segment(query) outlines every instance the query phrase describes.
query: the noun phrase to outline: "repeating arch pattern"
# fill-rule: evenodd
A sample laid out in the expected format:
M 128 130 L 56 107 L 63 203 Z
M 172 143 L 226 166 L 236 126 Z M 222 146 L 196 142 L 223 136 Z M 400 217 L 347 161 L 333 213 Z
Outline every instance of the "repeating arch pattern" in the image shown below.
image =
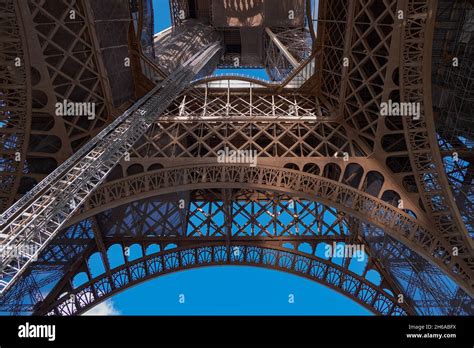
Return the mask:
M 436 253 L 440 246 L 445 245 L 445 241 L 435 234 L 425 225 L 408 213 L 391 205 L 351 187 L 329 179 L 293 170 L 267 167 L 249 167 L 241 165 L 207 165 L 199 167 L 184 167 L 159 170 L 155 172 L 131 177 L 102 186 L 92 195 L 86 203 L 86 211 L 72 219 L 70 223 L 77 222 L 87 217 L 95 214 L 106 206 L 111 207 L 141 198 L 150 197 L 154 195 L 174 192 L 178 189 L 182 191 L 193 189 L 216 187 L 251 187 L 271 191 L 278 191 L 318 201 L 333 206 L 361 219 L 381 228 L 398 240 L 412 248 L 419 254 L 445 271 L 448 275 L 466 285 L 466 289 L 472 287 L 472 280 L 469 269 L 457 260 L 446 254 Z
M 406 251 L 378 257 L 395 284 L 401 268 L 407 272 L 407 288 L 401 290 L 407 298 L 414 299 L 417 292 L 426 292 L 428 312 L 416 310 L 420 313 L 432 313 L 431 290 L 442 290 L 436 274 L 448 273 L 456 284 L 455 295 L 438 294 L 434 297 L 448 307 L 473 294 L 473 245 L 451 195 L 438 151 L 430 88 L 431 43 L 435 26 L 436 1 L 416 0 L 333 0 L 320 2 L 317 50 L 307 62 L 316 65 L 318 71 L 298 90 L 287 80 L 301 75 L 294 69 L 282 86 L 236 77 L 205 78 L 194 82 L 192 88 L 175 100 L 164 115 L 133 148 L 130 161 L 123 160 L 82 210 L 70 223 L 78 222 L 58 237 L 59 243 L 49 245 L 43 260 L 32 268 L 30 275 L 18 283 L 9 306 L 19 313 L 22 293 L 31 298 L 31 308 L 42 302 L 41 284 L 46 284 L 43 271 L 48 267 L 61 269 L 54 276 L 62 283 L 69 280 L 65 274 L 75 260 L 87 257 L 91 250 L 100 254 L 123 237 L 75 227 L 99 220 L 102 210 L 132 210 L 139 200 L 176 191 L 184 198 L 191 190 L 204 191 L 241 189 L 266 191 L 335 207 L 341 219 L 364 232 L 366 223 L 383 231 Z M 0 206 L 33 186 L 65 159 L 58 155 L 61 149 L 66 157 L 102 128 L 117 113 L 113 87 L 106 80 L 105 61 L 95 54 L 99 48 L 93 18 L 98 15 L 89 1 L 62 2 L 50 7 L 48 1 L 15 2 L 4 0 L 0 5 L 8 14 L 1 22 L 3 36 L 0 41 L 8 50 L 7 66 L 11 64 L 13 48 L 31 60 L 16 78 L 22 85 L 20 89 L 5 93 L 7 104 L 16 98 L 21 109 L 25 98 L 17 98 L 18 90 L 33 89 L 25 94 L 31 101 L 31 125 L 20 127 L 26 121 L 21 110 L 0 120 L 5 152 L 0 197 Z M 95 100 L 99 108 L 96 120 L 73 118 L 68 120 L 52 119 L 52 102 L 65 98 L 81 99 L 83 92 L 85 100 Z M 257 151 L 260 168 L 216 164 L 217 153 L 222 147 Z M 380 117 L 380 105 L 388 100 L 421 103 L 421 119 L 415 120 L 399 116 Z M 26 165 L 10 162 L 15 141 L 21 148 Z M 15 15 L 20 29 L 32 28 L 27 40 L 10 37 L 16 32 Z M 69 9 L 77 9 L 79 27 L 63 20 Z M 179 3 L 186 8 L 187 0 L 173 0 L 172 14 L 177 27 Z M 312 227 L 304 229 L 312 243 L 321 243 L 327 236 L 311 233 Z M 150 86 L 141 82 L 143 74 L 137 72 L 135 86 L 138 95 Z M 412 261 L 417 257 L 419 267 L 408 273 L 402 260 Z M 275 247 L 273 238 L 277 233 L 266 231 L 265 248 Z M 213 234 L 224 240 L 230 224 Z M 423 278 L 413 287 L 413 277 L 430 278 L 435 287 Z M 185 264 L 187 257 L 179 251 L 177 261 Z M 371 235 L 373 245 L 379 242 L 380 232 Z M 26 128 L 15 140 L 14 128 Z M 117 276 L 118 281 L 133 279 L 127 274 Z M 178 247 L 200 248 L 187 242 Z M 302 238 L 290 240 L 298 248 Z M 60 300 L 56 293 L 44 300 Z M 345 153 L 351 159 L 347 162 L 340 158 Z M 327 280 L 334 281 L 338 278 L 331 273 Z M 398 10 L 404 11 L 404 19 L 399 19 Z M 232 243 L 241 243 L 241 239 L 232 239 Z M 347 56 L 348 66 L 341 65 Z M 261 240 L 246 240 L 258 244 Z M 391 314 L 378 308 L 379 313 Z M 452 254 L 457 247 L 458 257 Z M 202 231 L 195 228 L 195 236 Z
M 281 248 L 271 248 L 253 245 L 236 245 L 214 244 L 212 245 L 196 246 L 172 249 L 145 256 L 111 270 L 109 274 L 105 273 L 70 291 L 67 295 L 60 297 L 45 310 L 47 315 L 75 315 L 80 314 L 106 299 L 129 287 L 159 276 L 180 270 L 217 265 L 249 265 L 280 270 L 299 275 L 314 280 L 331 288 L 349 297 L 376 314 L 385 315 L 404 315 L 411 314 L 412 310 L 406 305 L 398 304 L 396 296 L 376 287 L 364 278 L 324 259 Z

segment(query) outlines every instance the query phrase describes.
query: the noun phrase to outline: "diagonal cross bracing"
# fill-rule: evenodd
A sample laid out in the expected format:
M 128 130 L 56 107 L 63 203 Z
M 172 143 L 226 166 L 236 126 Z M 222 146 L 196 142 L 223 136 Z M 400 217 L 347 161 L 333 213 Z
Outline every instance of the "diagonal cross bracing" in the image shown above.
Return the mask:
M 0 260 L 0 294 L 5 293 L 22 273 L 59 231 L 66 221 L 105 178 L 121 158 L 146 131 L 156 119 L 181 92 L 185 89 L 200 70 L 221 51 L 220 42 L 214 42 L 193 56 L 185 63 L 100 133 L 73 156 L 51 174 L 1 216 L 0 245 L 2 252 Z

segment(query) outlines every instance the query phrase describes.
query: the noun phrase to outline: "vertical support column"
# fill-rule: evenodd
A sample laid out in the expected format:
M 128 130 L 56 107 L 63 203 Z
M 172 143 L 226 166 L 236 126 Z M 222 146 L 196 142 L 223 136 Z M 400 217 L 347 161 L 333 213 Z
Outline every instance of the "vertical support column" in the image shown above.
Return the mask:
M 105 96 L 104 101 L 109 115 L 116 111 L 112 104 L 112 92 L 106 70 L 105 65 L 102 59 L 102 50 L 101 52 L 99 41 L 96 34 L 96 30 L 94 18 L 90 4 L 88 0 L 82 2 L 84 7 L 85 21 L 89 29 L 91 40 L 92 48 L 96 58 L 96 63 L 99 69 L 98 70 L 99 78 L 101 82 L 102 90 Z
M 253 107 L 253 93 L 252 84 L 250 81 L 249 102 L 250 100 L 249 113 L 250 117 L 252 117 Z
M 206 81 L 205 88 L 204 103 L 203 108 L 203 112 L 202 117 L 205 117 L 207 114 L 208 95 L 208 84 Z
M 229 117 L 230 103 L 230 80 L 227 80 L 227 92 L 226 109 L 226 117 Z
M 111 288 L 113 289 L 114 287 L 113 276 L 112 278 L 111 270 L 109 262 L 107 255 L 107 251 L 104 245 L 102 232 L 99 227 L 95 216 L 94 216 L 90 218 L 91 228 L 93 232 L 98 251 L 100 252 L 101 258 L 104 265 L 105 271 L 109 280 Z
M 339 103 L 339 112 L 341 115 L 344 111 L 344 102 L 348 80 L 350 68 L 351 68 L 350 64 L 351 60 L 349 56 L 351 52 L 352 38 L 354 21 L 355 9 L 355 0 L 349 0 L 348 9 L 346 29 L 344 43 L 343 64 L 341 64 L 341 77 L 341 87 Z M 347 58 L 349 66 L 344 66 L 344 59 Z
M 224 223 L 226 243 L 227 253 L 227 261 L 230 262 L 230 257 L 232 250 L 231 251 L 232 228 L 232 209 L 231 205 L 232 203 L 231 190 L 227 189 L 223 189 L 222 199 L 224 207 Z

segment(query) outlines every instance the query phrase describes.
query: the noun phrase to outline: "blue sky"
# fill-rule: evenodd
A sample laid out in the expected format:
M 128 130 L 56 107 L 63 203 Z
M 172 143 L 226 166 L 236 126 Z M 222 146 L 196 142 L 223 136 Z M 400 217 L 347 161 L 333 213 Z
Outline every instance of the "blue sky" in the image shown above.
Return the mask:
M 371 315 L 366 309 L 346 297 L 310 280 L 294 275 L 278 271 L 248 266 L 213 266 L 178 272 L 162 276 L 129 289 L 117 295 L 112 299 L 114 308 L 119 314 L 136 315 L 293 315 Z M 294 295 L 294 304 L 289 304 L 289 294 Z M 179 301 L 181 295 L 184 295 L 184 304 Z
M 350 299 L 318 283 L 295 275 L 273 270 L 247 266 L 216 266 L 195 269 L 168 274 L 146 282 L 120 293 L 111 299 L 99 305 L 91 311 L 91 314 L 153 315 L 372 315 L 369 311 Z M 154 0 L 155 33 L 170 26 L 170 18 L 168 0 Z M 247 70 L 223 70 L 216 73 L 232 73 L 236 72 L 267 79 L 266 73 L 258 69 Z M 289 295 L 294 295 L 294 303 L 289 303 Z M 181 303 L 184 296 L 184 303 Z
M 176 272 L 153 279 L 124 291 L 92 310 L 92 314 L 133 315 L 372 315 L 369 311 L 350 299 L 326 287 L 308 279 L 284 272 L 255 267 L 254 266 L 214 266 Z M 124 263 L 122 250 L 117 244 L 108 249 L 109 260 L 113 268 Z M 362 259 L 352 258 L 349 269 L 361 275 L 367 262 L 366 255 Z M 96 261 L 89 263 L 93 277 L 105 271 L 96 257 Z M 337 211 L 333 213 L 325 212 L 324 221 L 331 226 L 334 222 Z M 315 252 L 317 256 L 327 259 L 324 255 L 326 245 L 320 244 Z M 367 277 L 376 284 L 380 282 L 380 277 L 370 271 Z M 191 221 L 194 225 L 198 225 L 200 216 L 194 214 Z M 342 266 L 343 258 L 335 257 L 333 262 Z M 300 208 L 299 204 L 294 207 L 296 215 L 302 215 Z M 136 250 L 130 253 L 131 260 L 139 256 Z M 312 252 L 303 245 L 298 249 L 302 252 Z M 221 222 L 217 214 L 214 221 L 218 226 Z M 289 303 L 290 295 L 294 297 L 294 303 Z M 290 218 L 285 218 L 287 224 L 293 223 Z M 203 206 L 202 211 L 208 211 L 209 207 Z M 233 224 L 233 233 L 238 233 L 236 228 Z M 344 227 L 341 232 L 349 233 Z M 283 247 L 291 247 L 286 243 Z M 180 302 L 184 296 L 184 303 Z
M 171 26 L 171 18 L 169 10 L 169 0 L 153 0 L 154 20 L 154 32 L 156 33 L 165 29 Z

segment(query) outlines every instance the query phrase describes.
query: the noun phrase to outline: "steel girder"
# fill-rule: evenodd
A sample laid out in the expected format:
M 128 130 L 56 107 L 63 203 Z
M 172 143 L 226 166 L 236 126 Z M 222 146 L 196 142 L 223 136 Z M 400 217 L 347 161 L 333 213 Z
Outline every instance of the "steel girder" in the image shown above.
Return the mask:
M 145 132 L 154 120 L 191 81 L 194 77 L 221 49 L 219 42 L 215 42 L 193 56 L 181 67 L 174 72 L 131 108 L 117 119 L 66 161 L 38 185 L 24 196 L 5 212 L 1 215 L 2 229 L 2 245 L 0 292 L 4 294 L 26 269 L 31 262 L 50 241 L 68 218 L 74 213 L 87 197 L 104 179 L 120 159 Z M 22 249 L 28 245 L 34 245 L 38 249 L 34 252 L 26 252 L 14 257 L 16 250 Z
M 197 183 L 202 174 L 224 179 L 219 175 L 235 173 L 230 178 L 246 179 L 244 172 L 255 174 L 256 169 L 247 168 L 229 172 L 226 166 L 215 166 L 215 154 L 219 147 L 227 144 L 236 148 L 255 147 L 262 157 L 261 162 L 266 166 L 276 164 L 277 172 L 292 172 L 289 178 L 270 169 L 269 183 L 275 184 L 272 178 L 279 178 L 284 183 L 295 183 L 308 175 L 321 174 L 330 180 L 334 190 L 344 194 L 338 199 L 357 209 L 366 206 L 366 197 L 385 213 L 401 217 L 401 230 L 389 232 L 396 239 L 401 238 L 407 246 L 452 276 L 468 293 L 472 293 L 472 246 L 469 239 L 465 239 L 455 208 L 442 185 L 444 175 L 442 163 L 427 164 L 427 146 L 437 150 L 432 123 L 431 104 L 427 74 L 429 63 L 429 43 L 433 22 L 429 14 L 434 15 L 435 7 L 425 1 L 386 0 L 378 3 L 360 0 L 322 2 L 318 32 L 320 38 L 318 68 L 311 85 L 330 117 L 322 122 L 297 121 L 298 125 L 281 122 L 275 117 L 272 121 L 268 111 L 278 105 L 270 97 L 254 96 L 253 100 L 232 93 L 228 103 L 223 100 L 228 97 L 213 91 L 203 99 L 203 92 L 186 95 L 177 101 L 166 122 L 157 123 L 133 151 L 132 160 L 126 163 L 122 161 L 115 173 L 119 177 L 128 174 L 132 177 L 116 181 L 111 177 L 107 187 L 114 196 L 125 198 L 119 191 L 128 192 L 127 185 L 133 182 L 140 195 L 148 188 L 140 183 L 155 184 L 145 174 L 132 176 L 145 170 L 154 180 L 163 175 L 171 182 L 180 183 L 182 171 L 170 166 L 184 164 L 192 157 L 199 157 L 194 163 L 202 168 L 188 175 Z M 389 119 L 379 116 L 379 103 L 398 96 L 403 100 L 411 101 L 412 97 L 424 95 L 423 106 L 424 113 L 421 122 L 394 117 Z M 375 167 L 386 185 L 373 193 L 367 184 L 370 171 Z M 350 163 L 330 157 L 345 148 L 350 157 Z M 225 121 L 228 111 L 243 118 L 241 124 Z M 163 148 L 152 145 L 162 134 L 172 142 L 161 141 Z M 325 145 L 315 150 L 309 134 Z M 424 180 L 426 174 L 441 179 L 441 184 Z M 460 258 L 451 257 L 447 251 L 457 246 Z M 397 10 L 404 10 L 405 18 L 397 20 Z M 406 212 L 396 206 L 399 199 L 403 200 Z M 453 214 L 454 220 L 442 213 L 443 208 Z M 362 209 L 365 221 L 374 217 Z M 434 217 L 437 224 L 436 228 L 427 225 Z M 364 180 L 360 176 L 358 167 L 350 166 L 358 164 L 362 169 Z M 248 179 L 258 181 L 260 177 L 249 174 Z M 345 57 L 349 58 L 349 66 L 341 65 Z M 245 121 L 256 112 L 256 121 Z M 189 119 L 194 115 L 202 118 L 201 122 Z M 206 175 L 203 188 L 211 182 Z M 174 179 L 159 173 L 173 173 Z M 340 124 L 329 122 L 333 116 Z M 117 192 L 112 185 L 122 186 Z M 182 118 L 173 122 L 173 115 Z M 215 102 L 213 110 L 210 104 L 211 99 Z M 224 186 L 231 190 L 235 184 Z M 440 205 L 439 195 L 445 197 Z M 389 195 L 383 195 L 387 191 L 394 191 Z M 402 48 L 402 55 L 395 54 Z M 298 169 L 294 173 L 287 168 Z M 207 167 L 215 168 L 209 173 Z M 103 191 L 104 197 L 111 194 Z

